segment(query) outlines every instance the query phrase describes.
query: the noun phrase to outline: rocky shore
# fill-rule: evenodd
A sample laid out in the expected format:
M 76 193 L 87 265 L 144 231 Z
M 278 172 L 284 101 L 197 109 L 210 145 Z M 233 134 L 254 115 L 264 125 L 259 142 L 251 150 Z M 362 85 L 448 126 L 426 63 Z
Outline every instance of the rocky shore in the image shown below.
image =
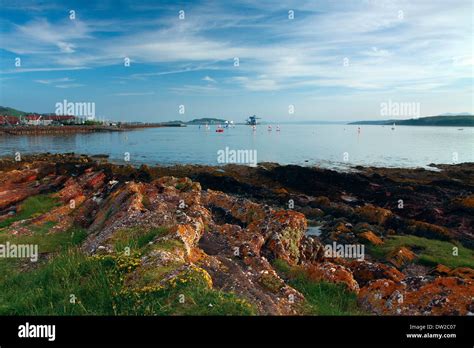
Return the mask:
M 20 163 L 10 159 L 0 159 L 0 237 L 13 243 L 18 238 L 49 238 L 79 228 L 84 234 L 75 247 L 89 259 L 112 259 L 120 266 L 125 261 L 126 268 L 121 267 L 119 293 L 135 306 L 143 306 L 152 294 L 177 303 L 185 303 L 184 295 L 168 290 L 196 280 L 208 291 L 217 291 L 221 298 L 207 304 L 209 312 L 234 295 L 233 308 L 241 308 L 235 314 L 289 315 L 324 314 L 322 299 L 314 299 L 312 288 L 336 290 L 344 297 L 355 299 L 350 314 L 403 315 L 474 315 L 474 164 L 441 165 L 432 171 L 421 169 L 354 168 L 353 172 L 344 173 L 323 169 L 263 163 L 254 168 L 234 165 L 220 167 L 198 166 L 146 167 L 136 168 L 72 154 L 56 155 L 47 154 L 25 157 Z M 41 208 L 29 215 L 26 202 L 37 196 L 52 202 L 47 210 Z M 40 245 L 40 259 L 44 263 L 52 262 L 59 252 Z M 39 267 L 24 262 L 15 272 L 33 272 Z M 112 304 L 114 313 L 124 313 L 115 308 L 126 301 L 121 297 Z M 195 309 L 200 303 L 199 293 L 191 300 Z M 328 249 L 342 249 L 341 255 L 328 254 Z M 12 312 L 5 308 L 1 314 Z

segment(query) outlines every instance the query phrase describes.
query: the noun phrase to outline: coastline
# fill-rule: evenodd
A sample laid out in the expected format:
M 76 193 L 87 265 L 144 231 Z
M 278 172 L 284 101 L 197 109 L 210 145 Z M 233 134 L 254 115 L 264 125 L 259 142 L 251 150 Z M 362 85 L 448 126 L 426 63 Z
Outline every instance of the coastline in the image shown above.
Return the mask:
M 127 240 L 139 240 L 151 228 L 166 228 L 166 235 L 155 235 L 136 251 L 142 256 L 127 274 L 122 291 L 152 287 L 168 287 L 167 282 L 185 276 L 202 276 L 208 291 L 230 291 L 252 308 L 254 314 L 287 315 L 309 314 L 301 306 L 310 306 L 310 314 L 323 314 L 311 306 L 311 298 L 293 277 L 297 274 L 311 284 L 327 283 L 337 285 L 347 298 L 353 298 L 351 313 L 385 315 L 464 315 L 474 310 L 469 295 L 474 289 L 474 266 L 469 263 L 473 260 L 474 163 L 438 165 L 439 171 L 418 169 L 359 167 L 357 172 L 338 172 L 333 170 L 262 162 L 256 167 L 233 165 L 220 166 L 184 165 L 162 167 L 119 165 L 91 157 L 71 154 L 25 156 L 19 163 L 9 158 L 0 159 L 0 223 L 11 220 L 1 231 L 8 241 L 32 235 L 43 225 L 50 226 L 44 237 L 58 235 L 77 225 L 84 230 L 84 239 L 77 245 L 86 256 L 115 258 L 117 243 L 130 234 Z M 26 199 L 45 194 L 57 200 L 52 209 L 15 221 Z M 345 255 L 333 257 L 323 252 L 328 245 L 359 246 L 366 252 L 358 260 Z M 145 275 L 160 269 L 160 275 L 144 286 Z M 433 306 L 430 301 L 447 297 L 451 300 Z M 459 258 L 448 254 L 453 247 L 460 248 Z M 55 254 L 40 252 L 40 261 Z M 393 302 L 400 294 L 406 302 Z M 70 208 L 71 199 L 76 203 Z
M 119 127 L 115 126 L 81 126 L 77 125 L 73 126 L 24 126 L 0 127 L 0 135 L 4 134 L 9 135 L 40 135 L 63 134 L 97 133 L 102 132 L 121 132 L 141 129 L 150 128 L 175 127 L 180 127 L 180 125 L 170 124 L 141 124 L 139 125 L 123 125 Z

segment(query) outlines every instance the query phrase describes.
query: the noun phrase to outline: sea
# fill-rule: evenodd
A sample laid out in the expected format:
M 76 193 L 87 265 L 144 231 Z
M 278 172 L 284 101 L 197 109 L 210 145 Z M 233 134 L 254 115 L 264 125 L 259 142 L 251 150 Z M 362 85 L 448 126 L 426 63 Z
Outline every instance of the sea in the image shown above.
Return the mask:
M 451 127 L 395 126 L 365 125 L 361 126 L 336 124 L 281 124 L 278 132 L 275 124 L 270 131 L 267 125 L 258 125 L 255 130 L 245 125 L 237 125 L 233 128 L 225 128 L 223 132 L 216 132 L 217 126 L 204 127 L 195 125 L 183 127 L 149 128 L 118 132 L 63 135 L 18 136 L 0 135 L 0 157 L 13 157 L 18 152 L 22 154 L 45 153 L 72 153 L 92 155 L 107 155 L 110 162 L 138 165 L 163 165 L 186 164 L 219 165 L 233 163 L 253 165 L 257 162 L 270 162 L 346 170 L 359 166 L 414 168 L 419 167 L 436 170 L 429 164 L 453 164 L 465 162 L 474 162 L 474 127 Z M 250 151 L 256 157 L 250 162 L 246 156 L 246 151 Z

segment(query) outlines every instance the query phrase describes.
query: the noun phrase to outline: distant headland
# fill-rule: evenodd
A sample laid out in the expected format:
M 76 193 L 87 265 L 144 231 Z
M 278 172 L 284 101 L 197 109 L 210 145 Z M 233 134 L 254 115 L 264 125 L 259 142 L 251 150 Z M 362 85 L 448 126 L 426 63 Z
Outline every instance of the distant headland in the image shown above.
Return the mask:
M 474 115 L 466 115 L 445 115 L 424 117 L 401 120 L 400 119 L 384 120 L 358 121 L 349 123 L 347 124 L 354 125 L 392 125 L 395 123 L 396 125 L 419 126 L 446 126 L 469 127 L 474 127 Z

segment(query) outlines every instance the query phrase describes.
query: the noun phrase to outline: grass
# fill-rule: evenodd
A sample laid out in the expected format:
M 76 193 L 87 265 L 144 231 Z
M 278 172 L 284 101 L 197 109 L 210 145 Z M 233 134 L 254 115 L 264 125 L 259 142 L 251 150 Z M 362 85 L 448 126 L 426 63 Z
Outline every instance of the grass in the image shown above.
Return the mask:
M 18 212 L 14 215 L 0 222 L 0 228 L 8 227 L 14 222 L 27 219 L 38 216 L 51 210 L 51 209 L 60 205 L 58 199 L 51 196 L 47 194 L 42 194 L 38 195 L 29 197 L 22 202 L 19 206 Z
M 169 232 L 167 228 L 161 227 L 159 228 L 147 229 L 143 227 L 133 227 L 116 231 L 111 241 L 116 251 L 123 251 L 127 246 L 132 250 L 138 250 L 148 245 L 148 243 L 157 237 L 165 235 Z
M 255 314 L 254 307 L 234 295 L 209 288 L 205 279 L 194 274 L 184 274 L 176 281 L 168 283 L 164 286 L 151 286 L 139 289 L 132 289 L 124 285 L 125 276 L 139 267 L 139 258 L 120 255 L 109 255 L 94 257 L 85 256 L 77 247 L 64 250 L 41 267 L 25 272 L 15 272 L 3 275 L 0 279 L 0 315 L 248 315 Z
M 36 234 L 45 234 L 50 231 L 53 227 L 57 225 L 57 222 L 52 221 L 48 221 L 38 226 L 32 226 L 30 227 L 32 231 Z
M 153 248 L 156 249 L 164 250 L 168 251 L 172 251 L 177 248 L 180 249 L 178 248 L 184 249 L 184 247 L 185 247 L 183 242 L 175 239 L 171 239 L 167 240 L 162 240 L 153 245 Z
M 87 234 L 86 230 L 78 227 L 73 227 L 67 231 L 50 233 L 46 233 L 46 228 L 52 224 L 46 222 L 46 226 L 37 227 L 37 230 L 31 235 L 12 235 L 5 233 L 0 233 L 0 244 L 4 244 L 8 241 L 12 244 L 33 244 L 38 245 L 38 249 L 39 253 L 48 253 L 58 251 L 64 248 L 80 244 L 85 238 Z
M 282 260 L 275 260 L 273 264 L 278 273 L 282 275 L 292 287 L 301 292 L 306 297 L 306 302 L 302 308 L 303 314 L 314 315 L 332 315 L 336 316 L 351 315 L 362 315 L 367 314 L 357 307 L 357 298 L 355 294 L 346 290 L 345 285 L 325 282 L 316 282 L 310 279 L 302 270 L 297 267 L 292 267 Z
M 87 259 L 83 254 L 73 249 L 64 252 L 54 258 L 46 264 L 36 269 L 25 272 L 17 272 L 2 278 L 0 282 L 0 291 L 2 295 L 0 299 L 0 315 L 69 315 L 92 314 L 107 314 L 111 312 L 112 306 L 112 293 L 113 289 L 110 285 L 105 267 L 96 261 Z M 70 302 L 74 295 L 76 303 Z
M 54 224 L 46 223 L 35 228 L 32 235 L 13 236 L 0 232 L 0 243 L 38 244 L 39 253 L 51 253 L 49 260 L 43 258 L 34 264 L 18 259 L 0 259 L 0 315 L 251 315 L 256 313 L 255 307 L 233 294 L 213 289 L 209 285 L 209 277 L 205 271 L 191 273 L 185 272 L 174 281 L 163 285 L 158 285 L 165 275 L 181 265 L 171 265 L 145 270 L 145 278 L 131 284 L 125 283 L 141 264 L 140 254 L 155 237 L 166 234 L 167 230 L 163 228 L 149 230 L 137 229 L 121 230 L 115 238 L 115 247 L 119 249 L 124 246 L 136 247 L 135 252 L 129 256 L 119 253 L 91 257 L 83 253 L 77 246 L 87 237 L 86 230 L 75 227 L 63 232 L 46 233 Z M 156 247 L 167 248 L 182 246 L 177 240 L 161 241 Z
M 126 315 L 196 315 L 200 316 L 209 315 L 253 315 L 257 313 L 255 307 L 244 300 L 239 298 L 234 294 L 212 289 L 209 275 L 202 269 L 195 267 L 183 272 L 175 278 L 160 286 L 147 286 L 138 291 L 125 291 L 120 293 L 120 299 L 117 303 L 118 313 Z
M 442 264 L 451 268 L 462 267 L 467 267 L 474 268 L 474 251 L 466 248 L 462 246 L 445 241 L 436 240 L 410 235 L 400 235 L 398 236 L 392 236 L 386 239 L 384 245 L 374 246 L 369 246 L 369 253 L 379 259 L 386 260 L 387 255 L 391 252 L 401 247 L 407 247 L 416 253 L 418 256 L 414 261 L 427 266 L 434 266 Z M 458 256 L 453 255 L 453 247 L 458 248 Z

